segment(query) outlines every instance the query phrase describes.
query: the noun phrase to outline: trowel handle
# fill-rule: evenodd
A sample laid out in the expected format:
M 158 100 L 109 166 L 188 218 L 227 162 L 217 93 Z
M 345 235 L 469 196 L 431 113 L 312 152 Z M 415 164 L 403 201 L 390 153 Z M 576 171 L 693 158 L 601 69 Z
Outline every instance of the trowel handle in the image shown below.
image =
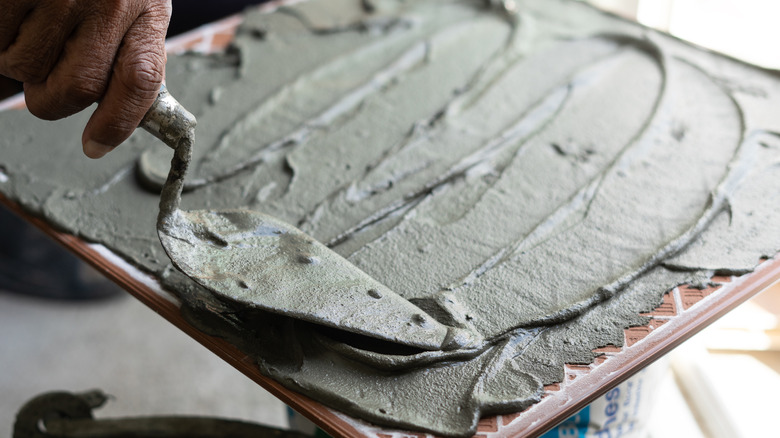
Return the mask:
M 166 86 L 162 85 L 157 97 L 152 106 L 145 115 L 139 126 L 143 128 L 162 141 L 171 148 L 175 149 L 181 138 L 189 134 L 194 128 L 197 122 L 194 116 L 181 105 L 168 91 Z

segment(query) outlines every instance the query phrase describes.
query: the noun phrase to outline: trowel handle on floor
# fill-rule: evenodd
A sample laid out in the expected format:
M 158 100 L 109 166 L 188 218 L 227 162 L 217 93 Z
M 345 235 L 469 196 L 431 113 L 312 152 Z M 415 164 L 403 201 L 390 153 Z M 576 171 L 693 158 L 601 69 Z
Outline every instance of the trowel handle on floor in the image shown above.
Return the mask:
M 175 149 L 178 144 L 180 139 L 188 134 L 195 126 L 197 122 L 193 114 L 186 110 L 168 91 L 166 86 L 162 85 L 157 97 L 152 106 L 145 115 L 139 126 L 143 128 L 162 141 L 171 148 Z

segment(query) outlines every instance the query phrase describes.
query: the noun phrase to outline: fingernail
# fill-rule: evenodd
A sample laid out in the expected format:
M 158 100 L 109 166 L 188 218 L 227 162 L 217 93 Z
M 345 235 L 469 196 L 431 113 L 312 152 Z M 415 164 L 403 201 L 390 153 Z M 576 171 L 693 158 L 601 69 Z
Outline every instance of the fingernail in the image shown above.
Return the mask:
M 90 158 L 95 159 L 101 158 L 109 152 L 115 148 L 110 146 L 97 142 L 93 140 L 89 140 L 83 144 L 83 150 L 85 155 Z

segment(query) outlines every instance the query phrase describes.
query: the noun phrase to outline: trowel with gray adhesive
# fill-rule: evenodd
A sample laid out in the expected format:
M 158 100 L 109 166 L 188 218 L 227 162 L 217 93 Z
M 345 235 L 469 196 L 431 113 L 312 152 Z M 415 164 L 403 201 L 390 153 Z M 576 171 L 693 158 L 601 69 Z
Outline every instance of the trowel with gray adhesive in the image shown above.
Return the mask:
M 466 330 L 444 325 L 316 240 L 289 224 L 259 212 L 245 209 L 213 211 L 209 210 L 184 211 L 179 209 L 185 174 L 191 159 L 196 119 L 163 87 L 152 107 L 140 125 L 174 150 L 170 171 L 162 191 L 157 226 L 158 234 L 163 247 L 175 266 L 190 278 L 220 297 L 244 306 L 257 308 L 318 324 L 425 350 L 452 350 L 475 344 L 474 336 Z

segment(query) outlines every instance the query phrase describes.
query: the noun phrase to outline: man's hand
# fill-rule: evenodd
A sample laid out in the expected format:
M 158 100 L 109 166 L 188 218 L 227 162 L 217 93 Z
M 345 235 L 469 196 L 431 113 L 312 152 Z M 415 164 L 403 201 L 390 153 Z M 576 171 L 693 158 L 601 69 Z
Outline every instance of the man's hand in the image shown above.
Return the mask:
M 81 111 L 96 101 L 100 102 L 84 130 L 82 141 L 85 155 L 98 159 L 129 137 L 153 102 L 164 78 L 165 54 L 164 40 L 171 12 L 171 0 L 4 0 L 0 17 L 0 74 L 23 82 L 27 107 L 32 114 L 45 120 L 56 120 Z

